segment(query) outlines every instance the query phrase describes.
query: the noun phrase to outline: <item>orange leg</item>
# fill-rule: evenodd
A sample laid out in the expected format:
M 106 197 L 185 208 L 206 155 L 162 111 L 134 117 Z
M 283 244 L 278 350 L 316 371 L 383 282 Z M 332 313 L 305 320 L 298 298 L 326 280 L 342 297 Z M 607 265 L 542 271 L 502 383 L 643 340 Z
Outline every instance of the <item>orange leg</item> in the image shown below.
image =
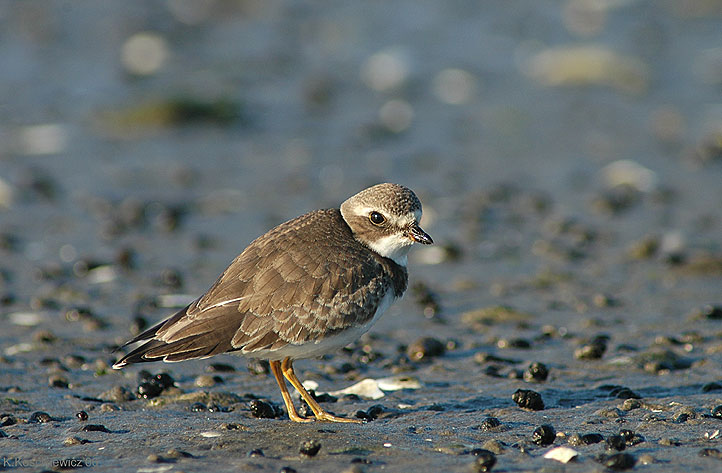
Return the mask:
M 282 373 L 281 364 L 279 361 L 270 361 L 270 367 L 280 388 L 283 399 L 288 412 L 289 417 L 292 421 L 299 422 L 312 422 L 312 419 L 302 417 L 297 413 L 288 390 Z
M 359 419 L 351 419 L 334 416 L 326 412 L 306 390 L 296 376 L 292 366 L 292 360 L 289 358 L 285 358 L 281 364 L 281 370 L 286 379 L 298 390 L 302 397 L 311 408 L 317 420 L 322 421 L 334 422 L 357 423 L 364 423 L 364 421 Z M 284 395 L 284 400 L 286 399 Z

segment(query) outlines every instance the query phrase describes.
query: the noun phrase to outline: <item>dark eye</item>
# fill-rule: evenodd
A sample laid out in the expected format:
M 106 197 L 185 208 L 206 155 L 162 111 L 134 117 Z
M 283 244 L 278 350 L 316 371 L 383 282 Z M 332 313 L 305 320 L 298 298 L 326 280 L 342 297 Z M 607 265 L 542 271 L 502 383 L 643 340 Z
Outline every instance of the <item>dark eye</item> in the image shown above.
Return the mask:
M 369 214 L 369 218 L 372 223 L 376 225 L 382 225 L 386 220 L 384 216 L 381 213 L 374 211 Z

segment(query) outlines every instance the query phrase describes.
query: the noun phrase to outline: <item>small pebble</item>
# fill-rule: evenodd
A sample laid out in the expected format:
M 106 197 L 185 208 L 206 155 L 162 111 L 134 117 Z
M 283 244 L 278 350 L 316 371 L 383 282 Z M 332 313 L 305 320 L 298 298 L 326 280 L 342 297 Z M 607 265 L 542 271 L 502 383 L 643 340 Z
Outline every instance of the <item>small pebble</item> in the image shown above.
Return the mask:
M 717 406 L 711 410 L 711 416 L 717 418 L 722 419 L 722 405 L 719 405 Z
M 166 453 L 166 457 L 173 459 L 188 458 L 196 458 L 191 453 L 174 448 L 170 448 Z
M 77 418 L 81 421 L 87 421 L 88 419 L 88 415 L 86 411 L 82 410 L 75 414 L 76 418 Z
M 213 376 L 209 375 L 200 375 L 195 379 L 194 384 L 198 387 L 211 387 L 217 384 L 216 381 Z
M 722 384 L 715 382 L 709 382 L 711 383 L 706 383 L 702 388 L 702 392 L 707 393 L 705 392 L 717 391 L 722 390 Z
M 496 428 L 502 425 L 499 419 L 495 417 L 487 417 L 477 426 L 474 428 L 483 431 L 488 431 Z
M 624 410 L 625 411 L 630 411 L 636 409 L 642 408 L 643 407 L 643 403 L 638 399 L 630 398 L 631 399 L 627 399 L 620 405 L 620 409 Z
M 78 437 L 72 436 L 67 438 L 63 441 L 63 444 L 67 446 L 71 446 L 85 444 L 90 443 L 90 441 L 86 439 L 82 439 Z
M 107 429 L 104 425 L 98 424 L 88 424 L 88 425 L 83 426 L 82 431 L 89 432 L 98 432 L 111 433 L 111 431 Z
M 114 387 L 103 393 L 98 397 L 104 401 L 117 402 L 124 402 L 134 400 L 138 398 L 130 390 L 123 386 L 114 386 Z
M 427 361 L 431 358 L 443 355 L 446 348 L 444 344 L 438 340 L 432 337 L 424 337 L 409 345 L 407 350 L 407 354 L 412 361 Z
M 208 409 L 206 405 L 200 402 L 194 402 L 188 409 L 192 412 L 206 412 L 209 410 Z
M 247 453 L 247 457 L 263 457 L 265 456 L 264 453 L 262 449 L 256 449 L 252 450 Z
M 490 451 L 481 449 L 477 449 L 477 451 L 475 454 L 476 458 L 472 468 L 474 471 L 483 473 L 491 471 L 496 463 L 497 459 L 495 454 Z
M 600 462 L 606 467 L 612 470 L 620 471 L 628 469 L 633 468 L 636 462 L 635 457 L 628 453 L 617 453 L 612 455 L 604 456 L 604 455 L 600 457 Z
M 574 353 L 575 358 L 583 360 L 593 360 L 602 358 L 607 348 L 607 344 L 609 337 L 605 335 L 601 335 L 595 337 L 588 343 L 576 349 Z
M 0 427 L 15 425 L 17 423 L 17 419 L 12 415 L 11 414 L 3 413 L 0 417 Z
M 498 440 L 494 439 L 490 439 L 482 444 L 482 448 L 491 452 L 498 455 L 503 453 L 505 449 L 503 443 Z
M 48 381 L 48 385 L 51 387 L 67 389 L 69 386 L 68 380 L 64 377 L 59 375 L 53 375 L 49 377 Z
M 380 414 L 384 412 L 384 406 L 380 405 L 373 405 L 365 411 L 360 410 L 356 412 L 355 417 L 363 420 L 370 421 L 377 419 Z
M 548 370 L 546 366 L 542 363 L 534 362 L 524 371 L 523 376 L 524 381 L 529 382 L 542 382 L 546 380 L 548 376 Z
M 300 454 L 308 457 L 312 457 L 316 455 L 320 451 L 321 447 L 321 443 L 315 440 L 311 440 L 304 442 L 301 446 L 299 450 Z
M 278 408 L 271 404 L 265 401 L 259 400 L 253 400 L 249 402 L 249 407 L 251 412 L 254 417 L 259 418 L 275 418 L 279 416 L 279 412 Z
M 620 399 L 641 399 L 641 396 L 636 393 L 627 387 L 620 386 L 612 389 L 609 394 L 609 397 L 614 397 Z
M 627 446 L 633 446 L 643 442 L 645 442 L 645 438 L 642 436 L 630 430 L 626 429 L 621 429 L 619 435 L 623 437 Z
M 285 466 L 286 467 L 282 467 L 279 471 L 279 473 L 298 473 L 296 472 L 298 471 L 291 467 Z
M 255 359 L 250 359 L 247 364 L 247 368 L 250 373 L 256 375 L 267 375 L 271 372 L 269 363 L 267 360 Z
M 605 441 L 607 449 L 610 450 L 623 451 L 626 447 L 626 441 L 624 437 L 620 435 L 612 435 L 607 437 Z
M 207 368 L 207 372 L 218 373 L 228 373 L 236 371 L 235 367 L 231 365 L 223 363 L 211 363 Z
M 598 433 L 590 433 L 581 435 L 576 434 L 570 437 L 568 443 L 575 446 L 580 445 L 589 445 L 599 443 L 603 441 L 604 439 L 602 435 Z
M 160 395 L 163 390 L 163 388 L 157 384 L 152 382 L 145 382 L 138 385 L 137 389 L 137 393 L 139 398 L 147 399 L 151 399 L 156 397 Z
M 543 410 L 545 406 L 541 395 L 535 391 L 529 390 L 518 389 L 512 396 L 512 400 L 520 407 L 525 409 L 534 410 Z
M 546 424 L 538 427 L 533 431 L 532 436 L 532 442 L 537 445 L 542 446 L 546 446 L 551 445 L 554 441 L 556 437 L 556 432 L 553 426 Z
M 699 456 L 705 457 L 709 457 L 713 458 L 722 459 L 722 451 L 716 448 L 702 448 L 698 453 Z
M 41 411 L 37 411 L 37 412 L 32 413 L 28 421 L 30 423 L 46 423 L 52 421 L 53 419 L 50 415 L 46 413 Z

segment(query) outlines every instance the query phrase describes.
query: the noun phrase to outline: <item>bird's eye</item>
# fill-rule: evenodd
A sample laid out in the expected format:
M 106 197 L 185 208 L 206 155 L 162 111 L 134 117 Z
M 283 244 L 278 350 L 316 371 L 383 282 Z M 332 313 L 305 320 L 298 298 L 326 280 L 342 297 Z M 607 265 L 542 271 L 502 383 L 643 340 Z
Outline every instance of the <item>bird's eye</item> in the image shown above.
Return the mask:
M 375 225 L 382 225 L 386 220 L 384 216 L 381 213 L 374 211 L 369 214 L 369 218 L 371 222 Z

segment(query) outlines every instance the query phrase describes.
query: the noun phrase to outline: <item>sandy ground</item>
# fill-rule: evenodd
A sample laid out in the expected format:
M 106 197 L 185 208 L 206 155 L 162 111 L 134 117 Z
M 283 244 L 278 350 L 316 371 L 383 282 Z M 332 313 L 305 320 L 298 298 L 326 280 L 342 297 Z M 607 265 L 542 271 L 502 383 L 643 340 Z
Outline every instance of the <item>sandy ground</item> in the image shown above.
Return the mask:
M 482 471 L 480 459 L 495 455 L 494 471 L 602 471 L 609 467 L 648 471 L 714 471 L 722 468 L 722 318 L 722 5 L 719 1 L 351 2 L 244 1 L 84 2 L 23 0 L 0 5 L 0 468 L 34 471 L 83 467 L 99 471 L 430 471 Z M 414 188 L 424 205 L 424 226 L 438 245 L 413 251 L 409 265 L 411 291 L 364 338 L 339 354 L 296 363 L 302 379 L 316 381 L 320 392 L 341 390 L 366 378 L 404 377 L 406 387 L 375 399 L 347 396 L 323 405 L 339 415 L 376 417 L 365 425 L 295 424 L 284 418 L 254 418 L 248 403 L 258 398 L 282 406 L 275 379 L 236 357 L 110 370 L 118 344 L 201 293 L 251 240 L 278 223 L 312 209 L 334 206 L 362 188 L 384 180 Z M 175 383 L 153 399 L 136 399 L 139 370 L 170 374 Z M 511 398 L 518 389 L 534 390 L 544 400 L 542 410 L 523 409 Z M 577 459 L 566 465 L 543 455 L 560 445 L 576 450 Z M 309 440 L 322 446 L 314 457 L 300 453 Z M 549 376 L 528 370 L 531 363 L 543 363 Z

